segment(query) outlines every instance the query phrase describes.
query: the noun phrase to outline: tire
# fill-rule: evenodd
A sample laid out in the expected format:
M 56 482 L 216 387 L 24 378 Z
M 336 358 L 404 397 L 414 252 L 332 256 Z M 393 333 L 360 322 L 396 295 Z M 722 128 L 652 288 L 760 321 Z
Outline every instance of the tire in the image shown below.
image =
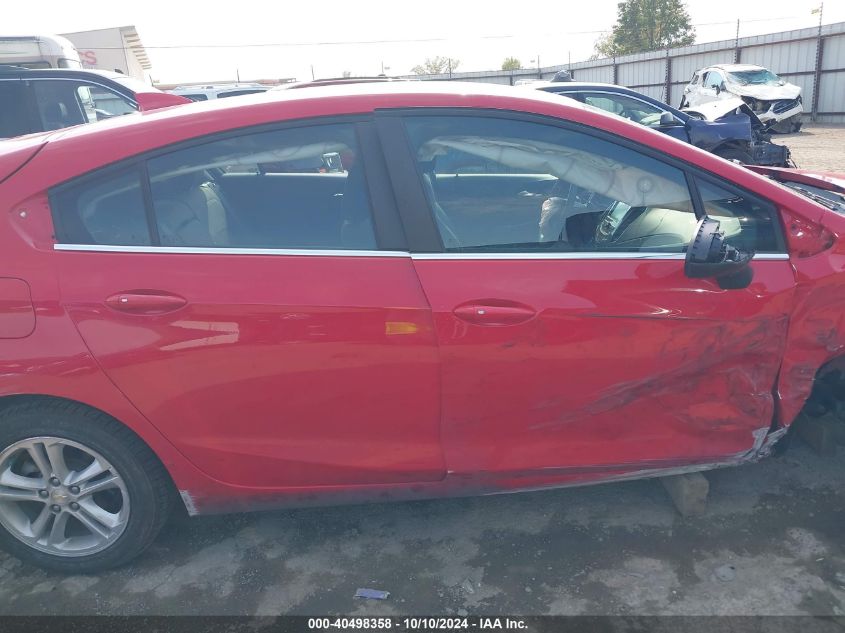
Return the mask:
M 166 521 L 174 500 L 173 486 L 166 471 L 150 448 L 129 429 L 105 414 L 76 403 L 36 401 L 12 405 L 0 411 L 0 546 L 17 558 L 37 566 L 72 574 L 91 573 L 123 565 L 143 552 L 153 541 Z M 42 473 L 50 469 L 54 478 L 46 479 Z
M 753 157 L 747 152 L 741 149 L 735 148 L 724 148 L 714 151 L 715 154 L 727 160 L 736 160 L 743 164 L 753 164 Z

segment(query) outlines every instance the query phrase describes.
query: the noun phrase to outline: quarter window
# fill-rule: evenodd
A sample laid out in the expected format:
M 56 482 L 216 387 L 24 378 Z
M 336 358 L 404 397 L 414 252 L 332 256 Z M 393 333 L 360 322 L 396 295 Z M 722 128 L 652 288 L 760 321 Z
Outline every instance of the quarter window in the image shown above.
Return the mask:
M 617 144 L 579 132 L 535 123 L 492 117 L 409 117 L 407 125 L 425 191 L 447 252 L 641 252 L 683 253 L 694 233 L 697 221 L 683 171 Z
M 151 245 L 151 241 L 141 185 L 140 172 L 136 166 L 116 172 L 108 172 L 92 180 L 87 179 L 61 187 L 51 195 L 51 207 L 60 242 L 75 244 L 134 245 Z

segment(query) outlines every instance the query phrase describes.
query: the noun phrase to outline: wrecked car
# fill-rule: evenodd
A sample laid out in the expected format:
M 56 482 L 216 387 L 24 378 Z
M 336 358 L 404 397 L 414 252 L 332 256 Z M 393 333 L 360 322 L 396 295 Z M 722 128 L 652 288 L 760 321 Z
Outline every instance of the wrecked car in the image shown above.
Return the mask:
M 712 107 L 694 111 L 680 111 L 651 97 L 627 88 L 611 84 L 572 82 L 562 84 L 545 82 L 530 87 L 572 98 L 586 104 L 623 117 L 661 132 L 727 159 L 747 164 L 790 166 L 789 148 L 771 143 L 767 128 L 741 100 L 735 99 L 729 107 L 718 112 Z
M 801 411 L 820 371 L 845 353 L 845 218 L 813 197 L 642 125 L 542 92 L 479 84 L 387 82 L 268 92 L 125 117 L 0 143 L 0 442 L 0 544 L 20 559 L 73 574 L 123 565 L 149 546 L 175 505 L 194 515 L 296 506 L 490 494 L 671 475 L 753 462 L 769 453 Z
M 798 132 L 802 126 L 801 117 L 803 110 L 801 88 L 784 80 L 769 70 L 760 66 L 744 64 L 721 64 L 695 71 L 689 83 L 685 88 L 680 105 L 681 109 L 698 106 L 715 101 L 731 99 L 738 97 L 743 100 L 764 124 L 770 124 L 773 131 L 783 133 Z

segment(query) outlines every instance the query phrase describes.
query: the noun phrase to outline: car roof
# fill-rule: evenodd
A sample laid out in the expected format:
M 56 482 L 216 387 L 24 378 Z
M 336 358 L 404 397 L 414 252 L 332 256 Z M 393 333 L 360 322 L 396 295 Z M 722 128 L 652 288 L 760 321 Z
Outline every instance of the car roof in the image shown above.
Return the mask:
M 69 78 L 73 79 L 106 80 L 113 81 L 127 76 L 116 72 L 97 69 L 59 69 L 49 68 L 45 69 L 33 68 L 29 68 L 6 64 L 0 64 L 0 76 L 16 75 L 27 78 Z
M 711 68 L 721 69 L 730 72 L 736 71 L 739 72 L 743 71 L 760 70 L 764 70 L 765 68 L 761 66 L 757 65 L 745 64 L 717 64 L 708 67 L 704 69 Z
M 525 84 L 521 87 L 530 88 L 538 90 L 546 90 L 552 88 L 567 88 L 572 87 L 576 88 L 595 87 L 611 87 L 629 89 L 624 86 L 610 83 L 596 82 L 588 82 L 570 81 L 564 82 L 538 81 L 530 84 Z

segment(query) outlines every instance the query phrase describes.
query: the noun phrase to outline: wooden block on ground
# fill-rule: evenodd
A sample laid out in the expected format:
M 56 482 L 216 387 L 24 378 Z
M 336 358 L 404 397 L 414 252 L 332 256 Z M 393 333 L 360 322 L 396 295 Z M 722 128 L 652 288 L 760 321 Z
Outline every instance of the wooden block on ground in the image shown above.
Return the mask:
M 699 516 L 705 513 L 709 491 L 709 483 L 705 476 L 699 472 L 661 478 L 661 482 L 673 501 L 678 512 L 684 516 Z

